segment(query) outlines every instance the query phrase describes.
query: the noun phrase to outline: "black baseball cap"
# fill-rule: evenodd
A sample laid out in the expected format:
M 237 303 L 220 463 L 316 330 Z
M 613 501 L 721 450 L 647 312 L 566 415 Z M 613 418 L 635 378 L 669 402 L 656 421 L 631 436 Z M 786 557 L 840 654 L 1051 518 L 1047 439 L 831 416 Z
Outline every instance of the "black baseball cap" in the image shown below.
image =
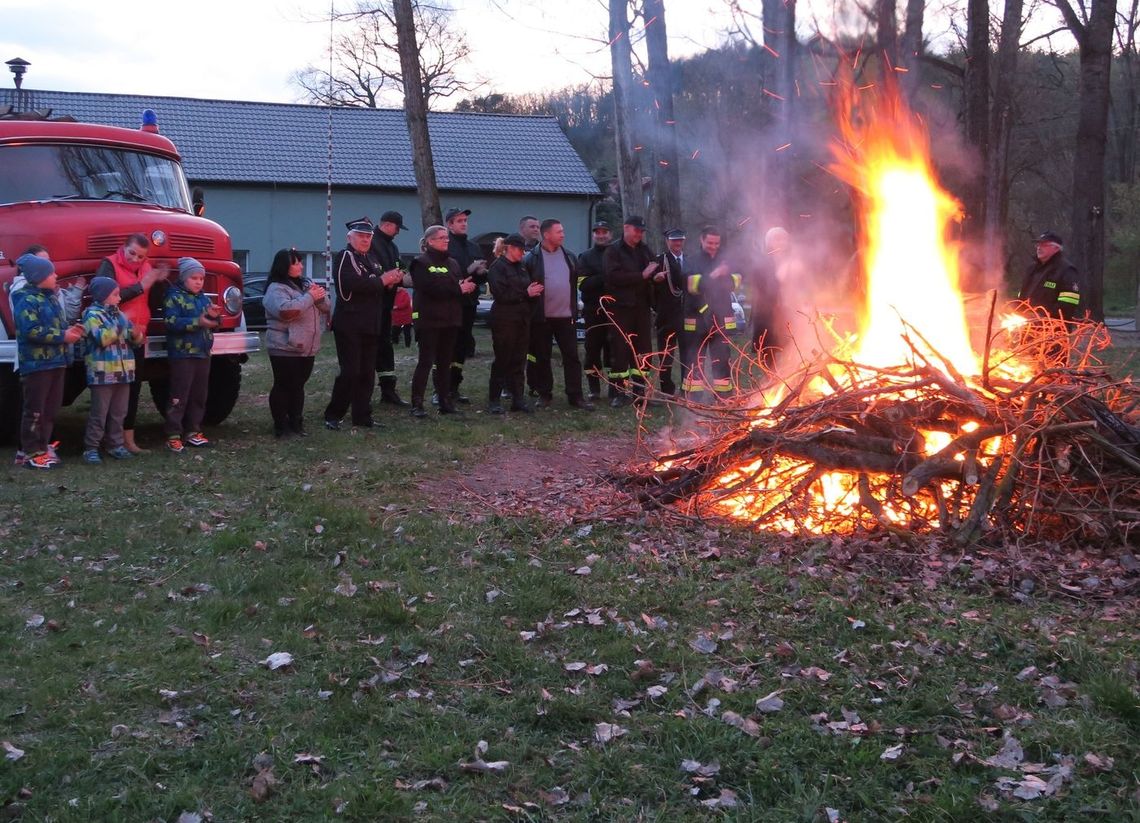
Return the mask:
M 449 222 L 458 215 L 469 215 L 472 213 L 470 209 L 461 209 L 453 207 L 453 208 L 448 209 L 445 215 L 445 222 Z
M 403 223 L 402 213 L 396 211 L 385 211 L 380 218 L 380 223 L 389 222 L 394 223 L 400 231 L 406 230 L 407 228 Z
M 513 233 L 506 236 L 503 241 L 505 245 L 515 246 L 522 249 L 526 249 L 526 240 L 519 234 Z
M 624 225 L 646 230 L 646 224 L 643 217 L 634 215 L 624 219 Z
M 1054 243 L 1059 246 L 1063 245 L 1062 237 L 1057 233 L 1053 231 L 1045 231 L 1036 239 L 1035 243 Z

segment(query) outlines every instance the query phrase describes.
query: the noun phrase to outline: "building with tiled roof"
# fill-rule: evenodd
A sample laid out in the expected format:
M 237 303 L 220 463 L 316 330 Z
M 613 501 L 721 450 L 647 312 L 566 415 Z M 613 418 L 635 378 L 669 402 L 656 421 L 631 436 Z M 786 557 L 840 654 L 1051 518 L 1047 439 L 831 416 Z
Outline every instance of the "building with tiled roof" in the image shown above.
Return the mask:
M 332 136 L 332 248 L 344 245 L 343 223 L 364 214 L 375 219 L 388 208 L 402 212 L 411 230 L 398 237 L 402 250 L 412 251 L 418 242 L 419 208 L 405 117 L 402 110 L 347 108 L 135 95 L 41 91 L 30 92 L 36 110 L 51 109 L 53 117 L 69 115 L 81 121 L 130 127 L 139 123 L 143 109 L 155 110 L 161 131 L 178 146 L 189 181 L 206 192 L 207 216 L 223 225 L 231 234 L 236 257 L 251 271 L 266 271 L 275 249 L 291 246 L 311 252 L 314 270 L 325 246 L 330 117 Z M 578 252 L 588 245 L 591 207 L 600 194 L 596 183 L 553 117 L 441 112 L 429 114 L 429 128 L 442 208 L 471 208 L 471 236 L 514 231 L 522 214 L 560 218 L 566 227 L 567 245 Z

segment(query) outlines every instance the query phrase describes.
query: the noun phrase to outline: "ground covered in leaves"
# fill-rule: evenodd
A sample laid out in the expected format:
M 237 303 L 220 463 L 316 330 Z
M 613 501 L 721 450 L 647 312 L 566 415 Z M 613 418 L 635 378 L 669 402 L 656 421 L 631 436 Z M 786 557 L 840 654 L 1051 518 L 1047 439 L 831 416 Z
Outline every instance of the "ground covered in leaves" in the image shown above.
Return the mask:
M 209 453 L 174 457 L 152 453 L 129 465 L 80 466 L 73 448 L 65 471 L 44 476 L 13 468 L 0 471 L 0 545 L 0 819 L 53 820 L 423 819 L 879 821 L 1136 819 L 1140 816 L 1137 561 L 1129 546 L 1099 546 L 1064 555 L 1033 546 L 954 548 L 937 540 L 788 538 L 630 506 L 608 466 L 633 454 L 635 423 L 631 410 L 577 414 L 560 407 L 520 420 L 470 412 L 462 423 L 385 413 L 383 430 L 329 433 L 278 445 L 267 434 L 265 364 L 247 369 L 247 395 Z M 333 376 L 326 353 L 311 386 L 310 410 L 317 413 Z M 71 414 L 62 433 L 74 443 L 83 421 Z M 480 358 L 471 382 L 482 388 L 487 362 Z

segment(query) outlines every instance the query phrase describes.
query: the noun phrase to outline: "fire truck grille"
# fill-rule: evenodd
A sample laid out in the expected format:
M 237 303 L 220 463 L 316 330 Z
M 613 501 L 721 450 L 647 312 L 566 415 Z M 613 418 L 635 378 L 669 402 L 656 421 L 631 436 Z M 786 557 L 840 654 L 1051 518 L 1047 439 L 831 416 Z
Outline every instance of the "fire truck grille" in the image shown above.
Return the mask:
M 89 256 L 96 257 L 105 257 L 114 254 L 123 241 L 123 235 L 119 234 L 113 235 L 92 235 L 88 237 L 87 244 L 87 250 Z
M 171 253 L 178 254 L 199 254 L 209 256 L 214 256 L 215 245 L 212 238 L 189 235 L 171 234 L 169 245 Z

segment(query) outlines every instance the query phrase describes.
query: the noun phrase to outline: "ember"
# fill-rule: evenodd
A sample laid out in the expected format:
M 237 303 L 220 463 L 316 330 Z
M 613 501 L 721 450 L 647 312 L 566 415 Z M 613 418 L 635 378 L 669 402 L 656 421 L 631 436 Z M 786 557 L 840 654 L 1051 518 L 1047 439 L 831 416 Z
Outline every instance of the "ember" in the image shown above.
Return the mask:
M 763 529 L 816 534 L 882 530 L 905 534 L 943 531 L 966 543 L 993 529 L 1012 539 L 1021 534 L 1057 540 L 1126 535 L 1140 522 L 1140 432 L 1127 421 L 1140 401 L 1131 381 L 1114 382 L 1094 356 L 1110 342 L 1103 326 L 1070 324 L 1021 309 L 1017 316 L 995 317 L 996 293 L 991 304 L 982 354 L 973 349 L 957 280 L 958 249 L 945 241 L 960 206 L 937 183 L 921 124 L 886 84 L 866 91 L 849 90 L 841 108 L 833 171 L 856 191 L 867 303 L 856 334 L 844 337 L 825 325 L 816 333 L 830 351 L 782 368 L 764 394 L 709 406 L 679 402 L 708 423 L 708 435 L 701 445 L 661 457 L 656 470 L 638 478 L 644 500 L 671 503 L 750 522 Z

